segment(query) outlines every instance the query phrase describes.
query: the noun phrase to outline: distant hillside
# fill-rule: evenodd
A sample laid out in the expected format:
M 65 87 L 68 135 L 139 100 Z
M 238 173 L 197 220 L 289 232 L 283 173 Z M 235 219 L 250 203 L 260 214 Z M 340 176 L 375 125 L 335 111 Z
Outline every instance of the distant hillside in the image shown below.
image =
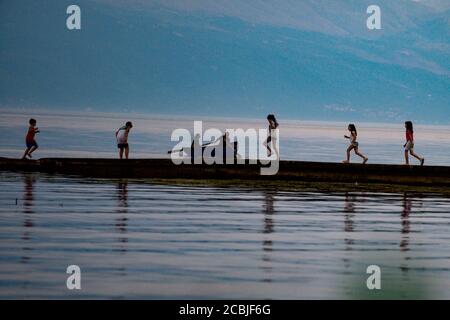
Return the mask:
M 68 31 L 65 27 L 65 10 L 68 4 L 64 1 L 28 2 L 19 0 L 0 3 L 0 107 L 27 107 L 106 111 L 126 111 L 202 115 L 260 117 L 271 111 L 285 118 L 332 120 L 401 121 L 406 118 L 429 123 L 449 123 L 450 79 L 450 13 L 441 2 L 430 0 L 424 3 L 407 0 L 377 2 L 382 8 L 383 30 L 370 32 L 365 27 L 365 9 L 370 1 L 360 0 L 336 1 L 282 1 L 269 5 L 267 1 L 254 1 L 252 7 L 245 1 L 126 1 L 76 1 L 82 9 L 82 31 Z

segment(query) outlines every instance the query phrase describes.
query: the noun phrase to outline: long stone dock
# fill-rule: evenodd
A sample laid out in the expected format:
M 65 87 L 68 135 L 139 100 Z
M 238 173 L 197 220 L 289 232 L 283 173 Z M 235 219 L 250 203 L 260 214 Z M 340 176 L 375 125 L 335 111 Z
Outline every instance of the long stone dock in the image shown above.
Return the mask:
M 37 160 L 24 160 L 5 158 L 0 158 L 0 170 L 55 173 L 104 178 L 144 178 L 167 179 L 200 179 L 208 180 L 215 179 L 230 180 L 234 179 L 243 180 L 292 181 L 347 183 L 377 183 L 399 185 L 446 187 L 450 187 L 450 166 L 416 166 L 373 164 L 351 164 L 316 162 L 288 161 L 280 161 L 278 174 L 272 175 L 261 175 L 260 170 L 262 164 L 240 164 L 226 165 L 186 164 L 176 165 L 169 159 L 131 159 L 127 160 L 90 158 L 44 158 Z

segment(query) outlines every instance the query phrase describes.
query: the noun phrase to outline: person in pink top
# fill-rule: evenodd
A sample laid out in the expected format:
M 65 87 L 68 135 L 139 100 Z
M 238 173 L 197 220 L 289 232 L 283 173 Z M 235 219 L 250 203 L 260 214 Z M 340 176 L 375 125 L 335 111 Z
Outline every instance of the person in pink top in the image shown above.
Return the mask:
M 425 160 L 424 158 L 417 155 L 414 151 L 414 136 L 413 125 L 411 121 L 407 121 L 405 122 L 406 134 L 406 142 L 404 145 L 404 150 L 406 165 L 409 165 L 409 154 L 410 154 L 414 157 L 420 161 L 420 165 L 423 165 Z

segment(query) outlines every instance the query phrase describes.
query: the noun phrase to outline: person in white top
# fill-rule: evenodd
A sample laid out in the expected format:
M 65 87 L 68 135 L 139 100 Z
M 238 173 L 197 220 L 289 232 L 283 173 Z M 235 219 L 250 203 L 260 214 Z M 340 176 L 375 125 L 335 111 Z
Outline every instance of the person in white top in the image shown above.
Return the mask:
M 125 158 L 128 159 L 129 155 L 129 151 L 128 136 L 130 131 L 133 126 L 131 122 L 129 120 L 125 125 L 117 130 L 115 134 L 116 135 L 118 150 L 119 148 L 119 155 L 120 159 L 123 159 L 123 155 L 125 150 Z

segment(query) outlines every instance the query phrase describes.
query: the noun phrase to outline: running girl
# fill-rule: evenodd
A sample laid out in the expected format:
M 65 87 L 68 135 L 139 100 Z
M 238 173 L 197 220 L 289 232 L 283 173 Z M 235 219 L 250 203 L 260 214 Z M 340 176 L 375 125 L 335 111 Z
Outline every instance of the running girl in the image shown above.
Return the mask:
M 344 135 L 344 137 L 350 140 L 350 144 L 348 148 L 347 149 L 347 160 L 344 160 L 343 163 L 350 163 L 350 153 L 353 149 L 354 150 L 356 155 L 357 155 L 364 159 L 363 164 L 367 163 L 368 159 L 368 158 L 363 155 L 363 154 L 359 152 L 359 143 L 355 140 L 357 140 L 357 132 L 356 128 L 354 124 L 349 124 L 348 129 L 350 132 L 350 136 Z
M 404 145 L 404 152 L 406 165 L 409 165 L 409 157 L 408 153 L 409 153 L 414 157 L 420 161 L 420 165 L 422 166 L 423 165 L 425 160 L 424 158 L 417 155 L 414 151 L 414 144 L 413 129 L 413 125 L 411 121 L 407 121 L 405 122 L 406 134 L 406 142 Z
M 279 125 L 274 115 L 270 113 L 267 117 L 269 124 L 268 132 L 269 132 L 267 140 L 264 143 L 264 145 L 267 149 L 268 153 L 268 157 L 271 157 L 272 153 L 272 149 L 273 148 L 277 157 L 277 161 L 278 160 L 280 159 L 279 155 L 279 151 L 277 147 L 278 132 L 277 128 L 278 129 Z M 271 149 L 270 143 L 271 145 L 272 143 L 272 147 Z

